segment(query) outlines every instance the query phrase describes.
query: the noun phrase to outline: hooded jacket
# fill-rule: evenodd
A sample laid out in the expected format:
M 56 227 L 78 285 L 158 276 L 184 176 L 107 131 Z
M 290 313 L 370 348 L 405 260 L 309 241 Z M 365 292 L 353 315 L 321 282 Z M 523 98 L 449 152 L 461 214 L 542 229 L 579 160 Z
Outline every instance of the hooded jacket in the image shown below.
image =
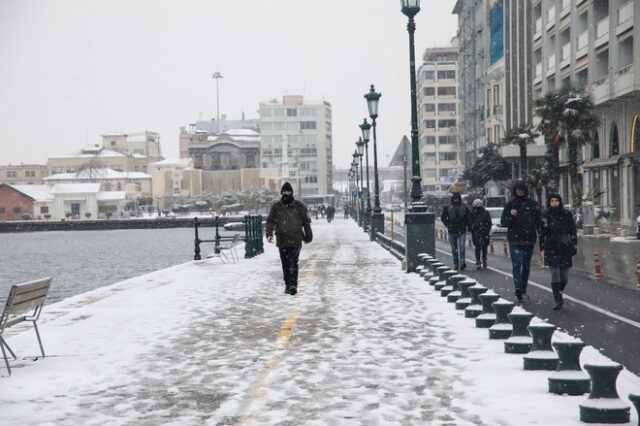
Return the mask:
M 528 197 L 528 190 L 521 182 L 517 182 L 513 189 L 513 198 L 506 205 L 503 210 L 501 217 L 501 226 L 507 227 L 507 239 L 510 243 L 522 245 L 535 245 L 538 234 L 542 228 L 541 213 L 537 203 Z M 516 195 L 516 188 L 524 188 L 524 196 L 520 197 Z M 511 213 L 511 210 L 516 210 L 518 214 L 514 217 Z
M 492 226 L 492 222 L 490 214 L 483 206 L 478 207 L 474 207 L 471 212 L 470 216 L 469 229 L 472 235 L 473 245 L 476 246 L 485 246 L 489 244 L 490 240 L 490 235 Z
M 276 243 L 278 247 L 301 247 L 303 242 L 310 243 L 313 237 L 310 222 L 306 206 L 300 201 L 293 199 L 288 203 L 281 199 L 271 207 L 266 223 L 266 237 L 276 235 Z
M 470 215 L 467 205 L 462 202 L 461 195 L 458 193 L 454 193 L 451 198 L 451 204 L 444 207 L 441 216 L 441 221 L 447 228 L 449 233 L 457 235 L 464 234 L 466 233 L 469 223 Z
M 575 223 L 572 214 L 563 207 L 562 199 L 559 194 L 550 194 L 547 200 L 547 208 L 545 214 L 546 224 L 544 224 L 540 239 L 540 249 L 544 251 L 545 264 L 551 267 L 567 268 L 572 266 L 572 258 L 577 252 L 577 233 Z M 550 201 L 553 197 L 560 201 L 559 207 L 553 208 L 550 205 Z

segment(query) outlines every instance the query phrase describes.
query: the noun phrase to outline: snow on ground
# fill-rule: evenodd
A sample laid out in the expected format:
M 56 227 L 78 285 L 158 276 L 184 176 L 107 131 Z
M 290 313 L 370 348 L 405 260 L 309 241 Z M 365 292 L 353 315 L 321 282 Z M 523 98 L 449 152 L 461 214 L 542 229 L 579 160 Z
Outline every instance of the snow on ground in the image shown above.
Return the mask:
M 12 377 L 0 377 L 0 425 L 54 424 L 99 425 L 303 424 L 308 425 L 579 425 L 579 403 L 587 397 L 556 396 L 547 393 L 547 372 L 522 371 L 522 356 L 504 354 L 502 341 L 489 341 L 487 329 L 479 329 L 415 274 L 402 273 L 399 262 L 360 231 L 352 221 L 338 220 L 334 224 L 314 221 L 314 242 L 302 249 L 299 294 L 293 297 L 284 294 L 277 248 L 268 244 L 264 255 L 224 266 L 216 259 L 187 263 L 102 288 L 46 306 L 40 323 L 47 359 L 32 360 L 39 353 L 32 329 L 10 337 L 8 341 L 19 356 Z M 630 391 L 640 392 L 640 379 L 624 369 L 618 380 L 618 391 L 625 399 Z M 590 346 L 583 351 L 582 362 L 606 359 Z M 638 419 L 632 408 L 632 425 Z

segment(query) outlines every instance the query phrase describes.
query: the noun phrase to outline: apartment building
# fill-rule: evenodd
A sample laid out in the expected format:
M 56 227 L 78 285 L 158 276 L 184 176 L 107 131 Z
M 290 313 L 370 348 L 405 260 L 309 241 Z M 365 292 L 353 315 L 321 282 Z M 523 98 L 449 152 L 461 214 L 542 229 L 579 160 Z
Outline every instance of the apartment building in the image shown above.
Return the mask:
M 332 111 L 331 104 L 325 101 L 305 101 L 303 96 L 283 96 L 282 101 L 276 100 L 260 104 L 259 109 L 261 140 L 261 156 L 262 168 L 266 169 L 281 168 L 283 180 L 290 180 L 295 189 L 299 187 L 303 195 L 329 194 L 332 189 L 333 156 L 332 151 Z
M 600 123 L 592 144 L 582 148 L 581 182 L 583 194 L 588 194 L 594 188 L 605 192 L 599 201 L 602 206 L 610 209 L 613 221 L 621 225 L 632 226 L 640 212 L 640 102 L 638 95 L 640 88 L 640 43 L 634 41 L 640 39 L 640 12 L 640 0 L 532 0 L 532 18 L 534 23 L 533 48 L 533 99 L 542 97 L 546 92 L 568 86 L 585 86 L 591 91 Z M 566 152 L 561 150 L 561 165 L 563 172 L 561 179 L 561 193 L 570 200 L 572 184 L 566 172 Z
M 423 62 L 418 71 L 418 90 L 420 157 L 421 172 L 423 191 L 428 192 L 447 190 L 451 184 L 462 173 L 461 158 L 464 152 L 459 142 L 459 132 L 458 128 L 459 120 L 459 99 L 458 66 L 459 50 L 457 39 L 453 39 L 453 46 L 430 48 L 426 49 L 423 55 Z
M 158 133 L 150 131 L 145 131 L 138 133 L 131 133 L 127 134 L 121 133 L 108 133 L 102 135 L 103 143 L 104 148 L 131 155 L 150 157 L 156 162 L 161 156 L 160 137 Z
M 48 175 L 48 170 L 46 165 L 28 164 L 21 164 L 15 165 L 0 165 L 0 183 L 3 183 L 15 185 L 37 185 L 42 184 L 42 179 Z

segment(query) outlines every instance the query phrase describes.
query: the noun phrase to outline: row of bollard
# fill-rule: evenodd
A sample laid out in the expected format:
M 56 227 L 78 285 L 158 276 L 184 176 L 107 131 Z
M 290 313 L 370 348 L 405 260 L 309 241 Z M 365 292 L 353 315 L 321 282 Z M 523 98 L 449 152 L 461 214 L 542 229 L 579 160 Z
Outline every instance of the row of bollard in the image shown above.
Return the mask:
M 499 295 L 476 281 L 453 270 L 436 258 L 426 254 L 420 254 L 416 272 L 449 303 L 453 303 L 456 310 L 463 310 L 466 318 L 474 319 L 476 328 L 487 328 L 490 340 L 503 340 L 504 352 L 510 354 L 523 354 L 523 370 L 544 370 L 553 372 L 548 378 L 548 392 L 555 394 L 582 395 L 589 392 L 588 398 L 579 404 L 580 420 L 586 423 L 628 423 L 630 419 L 630 408 L 618 395 L 616 385 L 617 378 L 623 366 L 614 362 L 588 363 L 583 366 L 587 373 L 581 369 L 579 358 L 585 344 L 579 339 L 568 341 L 551 341 L 557 326 L 543 322 L 531 323 L 534 315 L 506 300 L 501 299 Z M 638 412 L 640 419 L 640 395 L 630 394 L 629 398 Z

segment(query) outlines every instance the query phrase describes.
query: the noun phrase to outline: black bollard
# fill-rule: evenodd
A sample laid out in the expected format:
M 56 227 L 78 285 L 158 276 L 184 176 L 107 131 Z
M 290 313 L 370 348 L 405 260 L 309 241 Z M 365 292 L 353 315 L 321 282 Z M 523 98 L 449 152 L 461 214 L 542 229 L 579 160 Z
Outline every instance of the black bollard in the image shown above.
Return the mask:
M 628 423 L 630 420 L 630 407 L 620 399 L 617 392 L 616 383 L 618 375 L 623 368 L 621 364 L 610 362 L 603 363 L 589 363 L 585 364 L 584 368 L 588 373 L 591 379 L 591 392 L 588 398 L 579 404 L 580 410 L 580 421 L 587 423 L 604 423 L 608 424 L 619 423 Z
M 450 271 L 445 271 L 441 276 L 441 280 L 437 282 L 434 286 L 435 290 L 439 291 L 443 289 L 447 284 L 449 278 L 455 275 L 457 275 L 457 271 L 453 270 L 448 270 Z
M 440 293 L 441 297 L 446 297 L 456 289 L 457 289 L 457 282 L 464 280 L 466 276 L 460 274 L 456 274 L 449 277 L 448 278 L 446 284 L 443 288 L 440 289 Z
M 524 370 L 549 370 L 553 371 L 557 369 L 558 365 L 558 357 L 551 347 L 551 340 L 557 326 L 546 323 L 539 323 L 537 324 L 530 324 L 527 328 L 532 338 L 532 346 L 530 351 L 523 358 L 523 366 Z
M 507 300 L 500 299 L 492 304 L 493 309 L 496 315 L 495 323 L 489 328 L 489 339 L 507 339 L 511 335 L 513 328 L 508 316 L 515 307 L 514 303 Z
M 532 319 L 534 315 L 521 309 L 515 310 L 507 316 L 512 323 L 513 329 L 512 334 L 504 343 L 504 353 L 521 354 L 527 354 L 531 349 L 533 342 L 529 334 L 527 327 Z
M 479 295 L 489 290 L 487 288 L 479 284 L 477 284 L 468 288 L 469 293 L 471 298 L 471 302 L 469 306 L 465 308 L 465 318 L 475 318 L 482 313 L 482 308 Z
M 468 278 L 459 282 L 458 285 L 460 289 L 461 296 L 456 300 L 455 305 L 455 310 L 462 310 L 471 305 L 471 297 L 468 289 L 475 285 L 476 285 L 476 281 L 472 279 Z
M 638 426 L 640 426 L 640 394 L 629 394 L 629 399 L 635 407 L 638 414 Z
M 576 339 L 571 341 L 553 342 L 552 344 L 558 355 L 559 359 L 557 371 L 551 374 L 548 379 L 548 389 L 550 393 L 558 394 L 581 395 L 590 391 L 590 379 L 588 374 L 581 369 L 579 361 L 580 354 L 585 344 L 580 340 Z
M 496 315 L 493 311 L 492 304 L 499 300 L 500 296 L 493 291 L 494 290 L 490 290 L 478 296 L 480 300 L 482 307 L 482 313 L 475 318 L 475 326 L 478 328 L 489 328 L 495 323 L 496 319 Z

